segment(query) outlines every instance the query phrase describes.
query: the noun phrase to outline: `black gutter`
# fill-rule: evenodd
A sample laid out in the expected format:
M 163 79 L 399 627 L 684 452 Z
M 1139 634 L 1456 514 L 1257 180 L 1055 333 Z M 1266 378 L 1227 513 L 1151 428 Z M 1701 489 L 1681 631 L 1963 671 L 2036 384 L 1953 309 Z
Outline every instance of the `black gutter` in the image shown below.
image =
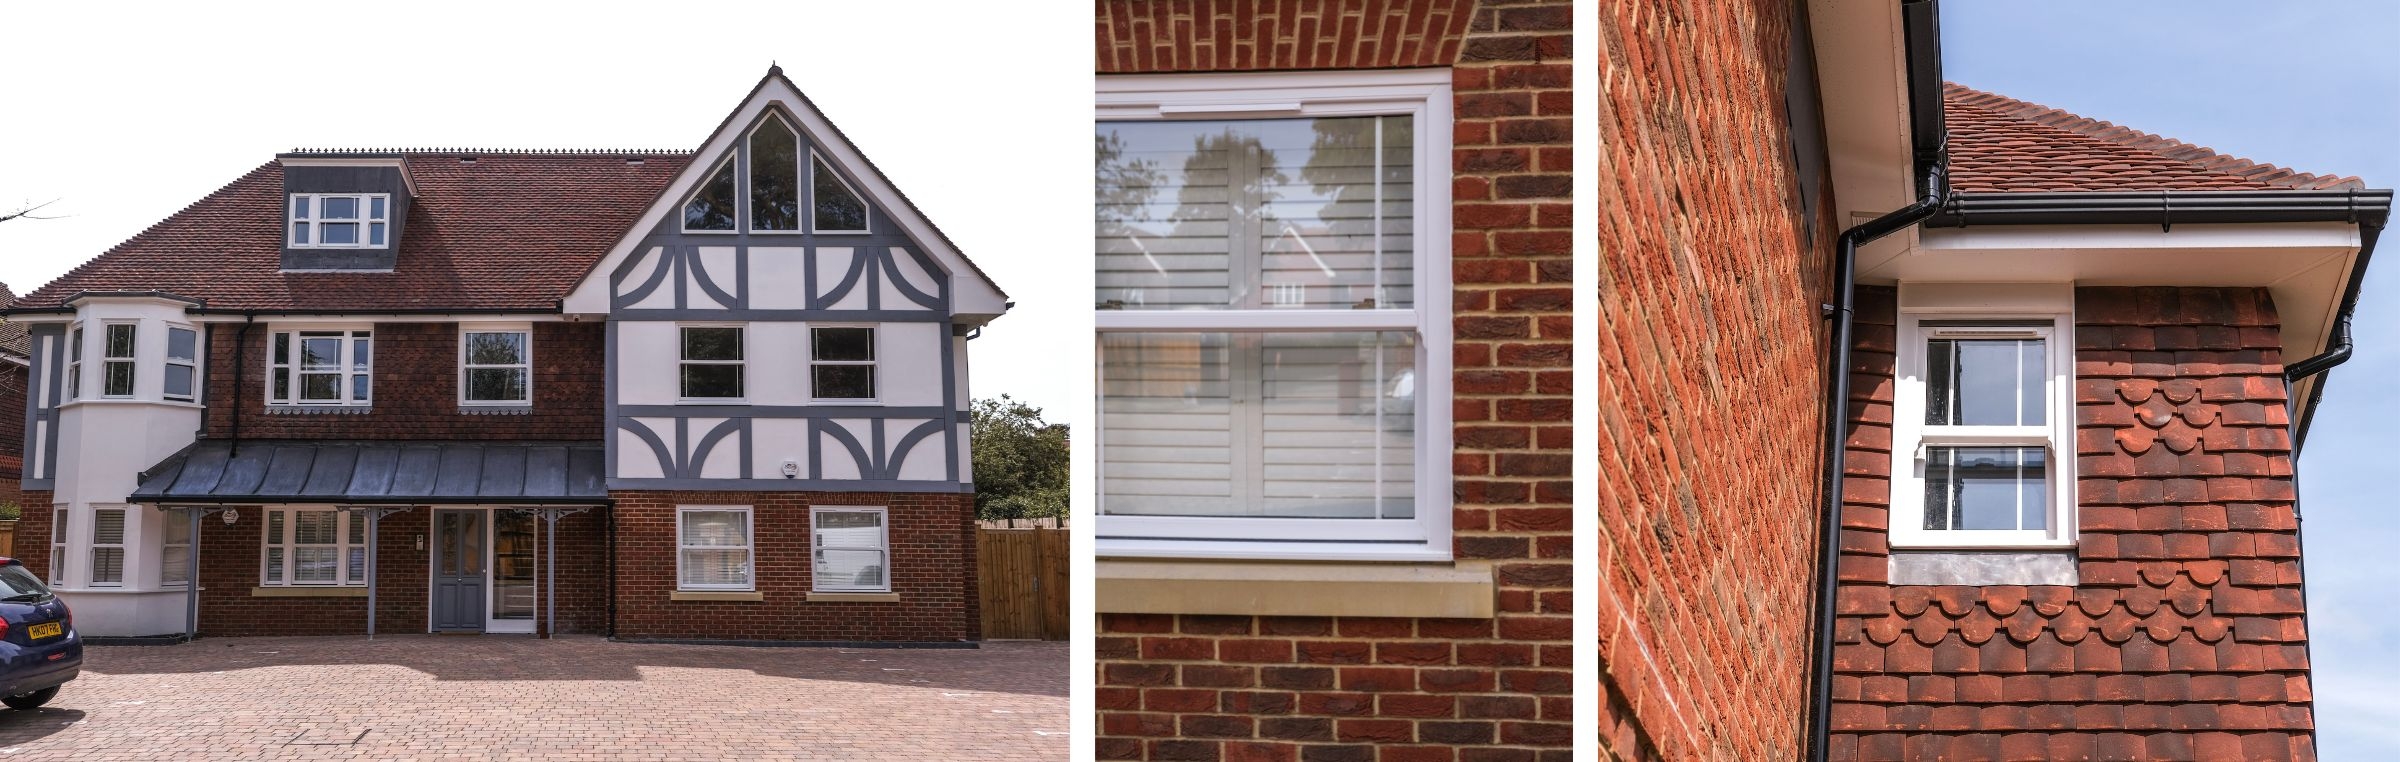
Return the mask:
M 244 393 L 243 389 L 244 371 L 247 364 L 246 357 L 247 338 L 254 323 L 254 317 L 245 320 L 237 335 L 235 350 L 235 362 L 234 385 L 228 407 L 230 421 L 229 444 L 229 456 L 238 455 L 240 440 L 241 404 Z M 216 394 L 214 389 L 203 391 L 208 394 Z
M 1809 762 L 1827 762 L 1830 753 L 1833 664 L 1837 620 L 1846 445 L 1849 434 L 1851 353 L 1853 339 L 1856 253 L 1860 246 L 1930 219 L 1942 209 L 1947 189 L 1946 135 L 1939 50 L 1938 8 L 1935 0 L 1901 0 L 1905 38 L 1913 156 L 1919 196 L 1915 203 L 1844 231 L 1837 237 L 1831 302 L 1825 309 L 1833 322 L 1828 364 L 1828 392 L 1824 399 L 1821 484 L 1822 504 L 1814 637 L 1811 670 L 1811 703 L 1808 751 Z

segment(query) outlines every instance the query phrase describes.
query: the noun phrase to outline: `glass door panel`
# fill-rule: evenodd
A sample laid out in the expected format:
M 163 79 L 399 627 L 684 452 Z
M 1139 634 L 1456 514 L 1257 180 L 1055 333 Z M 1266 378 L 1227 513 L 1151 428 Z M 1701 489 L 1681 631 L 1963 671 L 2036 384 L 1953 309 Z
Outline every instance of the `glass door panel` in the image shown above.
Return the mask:
M 531 514 L 502 510 L 495 512 L 494 521 L 492 575 L 492 617 L 497 620 L 532 620 L 535 607 L 535 519 Z

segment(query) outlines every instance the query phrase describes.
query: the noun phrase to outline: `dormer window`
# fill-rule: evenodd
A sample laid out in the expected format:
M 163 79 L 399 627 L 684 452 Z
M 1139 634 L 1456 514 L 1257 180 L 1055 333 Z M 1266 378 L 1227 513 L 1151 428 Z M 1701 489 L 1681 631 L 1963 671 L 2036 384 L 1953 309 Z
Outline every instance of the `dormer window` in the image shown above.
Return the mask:
M 389 194 L 292 194 L 291 199 L 290 246 L 297 248 L 378 248 L 386 246 L 390 199 Z

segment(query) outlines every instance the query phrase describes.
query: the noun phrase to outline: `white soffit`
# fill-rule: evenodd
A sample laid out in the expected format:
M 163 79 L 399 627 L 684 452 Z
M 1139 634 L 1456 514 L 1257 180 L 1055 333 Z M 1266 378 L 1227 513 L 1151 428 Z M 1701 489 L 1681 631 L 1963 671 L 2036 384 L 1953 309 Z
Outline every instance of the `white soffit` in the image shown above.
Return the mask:
M 2357 225 L 2331 223 L 2181 224 L 2166 232 L 2156 225 L 2003 226 L 1925 229 L 1916 245 L 1891 254 L 1861 256 L 1858 278 L 1861 283 L 2022 282 L 2070 282 L 2079 286 L 2248 286 L 2269 288 L 2281 322 L 2283 360 L 2289 362 L 2321 352 L 2361 242 Z
M 1835 223 L 1845 228 L 1914 203 L 1915 193 L 1907 96 L 1906 42 L 1899 3 L 1893 0 L 1808 0 L 1811 37 L 1816 60 L 1834 197 Z M 1903 231 L 1866 250 L 1904 245 L 1911 232 Z

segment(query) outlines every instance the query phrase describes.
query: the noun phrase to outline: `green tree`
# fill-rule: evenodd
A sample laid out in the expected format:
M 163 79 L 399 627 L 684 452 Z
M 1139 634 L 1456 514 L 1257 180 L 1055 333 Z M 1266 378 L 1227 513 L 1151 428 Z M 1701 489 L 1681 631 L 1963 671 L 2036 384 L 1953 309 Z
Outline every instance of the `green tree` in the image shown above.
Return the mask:
M 972 410 L 971 441 L 979 518 L 990 520 L 1026 518 L 1066 517 L 1069 497 L 1069 426 L 1043 422 L 1040 408 L 1031 407 L 1004 394 L 996 399 L 976 399 Z

